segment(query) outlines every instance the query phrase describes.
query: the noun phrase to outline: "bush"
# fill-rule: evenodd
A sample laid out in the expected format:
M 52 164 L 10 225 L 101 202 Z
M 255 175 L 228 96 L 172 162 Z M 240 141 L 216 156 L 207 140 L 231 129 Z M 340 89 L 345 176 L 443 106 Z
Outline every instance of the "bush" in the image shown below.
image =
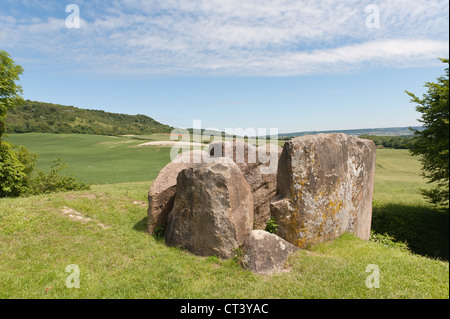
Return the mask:
M 66 163 L 61 163 L 61 159 L 56 159 L 47 174 L 41 171 L 37 172 L 37 176 L 31 180 L 29 191 L 29 193 L 33 195 L 42 194 L 65 191 L 82 190 L 86 190 L 90 189 L 89 185 L 79 182 L 77 182 L 75 178 L 71 176 L 62 176 L 58 173 L 67 167 Z
M 21 162 L 19 157 L 14 149 L 13 145 L 9 143 L 0 141 L 0 197 L 16 197 L 26 192 L 28 188 L 28 178 L 27 171 L 32 163 L 30 162 L 25 164 Z
M 164 239 L 165 229 L 166 231 L 166 226 L 162 225 L 158 226 L 156 226 L 154 230 L 154 237 L 159 240 L 160 240 Z
M 410 251 L 409 247 L 408 247 L 407 243 L 403 242 L 397 241 L 392 237 L 386 233 L 382 234 L 374 233 L 376 232 L 371 231 L 370 237 L 370 241 L 378 243 L 386 247 L 387 247 L 403 251 Z
M 270 218 L 268 222 L 267 223 L 265 230 L 266 231 L 270 233 L 275 234 L 277 233 L 278 225 L 273 218 Z

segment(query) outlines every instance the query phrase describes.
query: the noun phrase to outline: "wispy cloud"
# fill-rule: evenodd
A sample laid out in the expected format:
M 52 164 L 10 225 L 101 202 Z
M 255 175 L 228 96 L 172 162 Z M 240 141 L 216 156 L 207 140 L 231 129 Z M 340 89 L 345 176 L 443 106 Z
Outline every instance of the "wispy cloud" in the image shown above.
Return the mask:
M 218 75 L 263 76 L 318 74 L 328 72 L 346 72 L 366 66 L 384 66 L 403 67 L 433 65 L 437 57 L 448 56 L 448 1 L 404 0 L 393 1 L 383 0 L 377 2 L 380 13 L 380 28 L 370 29 L 365 26 L 368 14 L 365 10 L 372 1 L 329 1 L 323 0 L 309 1 L 287 0 L 282 1 L 204 0 L 195 1 L 181 0 L 118 0 L 108 3 L 96 1 L 78 1 L 82 21 L 80 29 L 66 29 L 65 21 L 66 14 L 58 1 L 46 1 L 39 15 L 33 17 L 32 10 L 25 15 L 18 14 L 21 7 L 28 10 L 37 3 L 29 0 L 16 1 L 14 6 L 10 0 L 5 0 L 8 5 L 0 4 L 0 46 L 5 49 L 12 48 L 23 57 L 37 59 L 48 65 L 50 60 L 57 67 L 73 67 L 85 72 L 96 72 L 113 74 L 174 75 Z

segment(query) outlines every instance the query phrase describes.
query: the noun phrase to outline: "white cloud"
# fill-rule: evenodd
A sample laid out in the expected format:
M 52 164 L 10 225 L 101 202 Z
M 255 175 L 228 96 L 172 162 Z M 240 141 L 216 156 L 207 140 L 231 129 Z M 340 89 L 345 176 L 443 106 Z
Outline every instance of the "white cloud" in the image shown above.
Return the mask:
M 355 67 L 361 67 L 365 65 L 391 66 L 400 67 L 422 66 L 430 64 L 430 57 L 433 61 L 433 64 L 438 64 L 437 58 L 444 52 L 448 51 L 448 43 L 443 41 L 423 40 L 409 40 L 397 39 L 395 40 L 379 40 L 325 50 L 318 50 L 308 53 L 301 52 L 289 53 L 282 59 L 278 61 L 277 69 L 282 70 L 284 75 L 293 75 L 301 73 L 306 74 L 321 73 L 325 72 L 330 73 L 348 70 Z
M 368 29 L 365 25 L 367 14 L 365 9 L 372 1 L 286 0 L 282 1 L 206 0 L 193 1 L 189 0 L 117 0 L 108 4 L 95 1 L 79 1 L 82 24 L 80 29 L 70 30 L 64 27 L 64 11 L 58 16 L 39 16 L 25 21 L 11 10 L 0 16 L 0 44 L 4 49 L 13 48 L 25 58 L 40 56 L 59 63 L 57 67 L 71 65 L 87 72 L 159 75 L 175 74 L 180 75 L 295 75 L 330 72 L 346 72 L 366 65 L 403 67 L 434 64 L 437 57 L 448 56 L 448 1 L 415 0 L 411 1 L 378 1 L 381 22 L 379 29 Z M 24 5 L 30 6 L 29 1 L 22 0 Z

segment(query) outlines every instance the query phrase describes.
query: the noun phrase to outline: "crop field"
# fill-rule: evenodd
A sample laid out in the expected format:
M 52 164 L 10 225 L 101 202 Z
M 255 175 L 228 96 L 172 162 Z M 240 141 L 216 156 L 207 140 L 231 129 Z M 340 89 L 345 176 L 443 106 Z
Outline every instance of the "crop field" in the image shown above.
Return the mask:
M 86 135 L 11 134 L 7 140 L 39 154 L 38 170 L 47 170 L 55 157 L 68 163 L 68 172 L 80 180 L 91 184 L 91 190 L 18 198 L 0 198 L 0 298 L 150 298 L 154 299 L 183 298 L 283 298 L 304 299 L 355 298 L 449 298 L 448 229 L 448 213 L 440 212 L 422 198 L 420 189 L 428 186 L 420 175 L 420 163 L 405 150 L 377 149 L 377 162 L 373 206 L 373 231 L 394 241 L 361 241 L 348 233 L 335 240 L 312 246 L 294 253 L 286 266 L 290 270 L 270 276 L 260 276 L 242 268 L 234 259 L 224 260 L 214 257 L 198 257 L 184 250 L 166 246 L 163 239 L 148 235 L 145 231 L 147 208 L 147 193 L 152 181 L 164 165 L 170 161 L 170 147 L 135 147 L 144 141 L 130 138 Z M 80 289 L 67 289 L 66 281 L 69 274 L 66 269 L 70 264 L 79 267 Z M 366 287 L 368 265 L 378 265 L 380 272 L 380 288 Z M 145 136 L 146 141 L 158 140 L 157 136 Z M 395 242 L 406 242 L 407 248 Z
M 39 154 L 37 169 L 47 171 L 55 159 L 59 158 L 68 165 L 66 172 L 73 175 L 82 182 L 93 184 L 111 184 L 116 183 L 150 181 L 155 179 L 160 170 L 170 161 L 170 148 L 153 146 L 145 147 L 137 147 L 138 145 L 152 140 L 149 136 L 145 136 L 140 139 L 132 139 L 128 137 L 120 137 L 93 135 L 73 134 L 25 133 L 27 134 L 13 134 L 8 137 L 8 141 L 16 145 L 23 145 L 32 152 Z M 169 140 L 168 135 L 157 134 L 155 140 Z

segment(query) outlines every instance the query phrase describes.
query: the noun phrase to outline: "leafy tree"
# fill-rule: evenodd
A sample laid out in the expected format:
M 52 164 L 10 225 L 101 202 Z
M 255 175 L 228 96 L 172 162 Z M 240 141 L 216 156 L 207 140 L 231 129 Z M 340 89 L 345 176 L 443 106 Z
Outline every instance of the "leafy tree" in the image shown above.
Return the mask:
M 411 102 L 418 104 L 416 108 L 418 112 L 422 113 L 422 117 L 419 121 L 423 123 L 424 130 L 413 130 L 414 134 L 414 139 L 410 149 L 413 155 L 419 155 L 422 165 L 423 175 L 428 179 L 430 183 L 435 183 L 437 186 L 430 190 L 423 190 L 423 194 L 429 198 L 435 204 L 448 207 L 449 197 L 449 76 L 448 59 L 439 59 L 448 66 L 445 70 L 445 75 L 438 78 L 436 83 L 432 82 L 428 82 L 424 85 L 428 90 L 422 99 L 407 91 L 405 92 L 412 97 Z
M 25 154 L 22 149 L 21 157 L 19 157 L 11 144 L 3 141 L 2 137 L 5 130 L 4 121 L 8 110 L 18 105 L 23 100 L 21 96 L 22 92 L 22 88 L 16 83 L 23 71 L 22 67 L 14 63 L 9 54 L 4 51 L 0 50 L 0 197 L 11 196 L 18 196 L 27 189 L 27 172 L 33 164 L 28 160 L 23 163 L 20 161 Z
M 20 65 L 16 65 L 14 61 L 7 52 L 0 50 L 0 140 L 5 130 L 4 120 L 6 116 L 7 111 L 12 108 L 18 105 L 23 101 L 22 95 L 22 87 L 15 82 L 19 80 L 21 74 L 23 73 L 23 69 Z

